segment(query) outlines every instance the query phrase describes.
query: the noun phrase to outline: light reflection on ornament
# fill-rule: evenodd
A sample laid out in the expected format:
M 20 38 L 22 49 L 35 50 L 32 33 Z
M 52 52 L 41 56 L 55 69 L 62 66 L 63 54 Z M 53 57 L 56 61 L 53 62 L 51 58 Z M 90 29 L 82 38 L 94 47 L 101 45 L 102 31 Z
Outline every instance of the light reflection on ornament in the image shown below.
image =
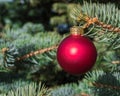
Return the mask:
M 70 49 L 70 51 L 71 55 L 75 55 L 77 52 L 77 48 L 74 47 Z

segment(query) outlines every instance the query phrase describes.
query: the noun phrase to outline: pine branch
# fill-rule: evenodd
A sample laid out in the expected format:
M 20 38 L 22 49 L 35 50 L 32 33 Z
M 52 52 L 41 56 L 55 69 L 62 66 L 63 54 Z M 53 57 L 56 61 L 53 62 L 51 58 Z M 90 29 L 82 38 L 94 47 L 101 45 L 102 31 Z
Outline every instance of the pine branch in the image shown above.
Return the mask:
M 85 80 L 87 80 L 88 83 L 90 83 L 89 86 L 92 87 L 93 92 L 97 93 L 98 94 L 108 96 L 106 95 L 111 96 L 119 96 L 120 94 L 120 90 L 119 92 L 120 88 L 120 78 L 119 74 L 120 74 L 119 72 L 110 72 L 104 73 L 106 72 L 95 70 L 97 71 L 94 71 L 90 73 L 90 72 L 86 75 Z
M 5 92 L 3 96 L 50 96 L 50 90 L 45 87 L 45 86 L 40 83 L 39 84 L 32 82 L 29 83 L 23 86 L 20 85 L 21 81 L 20 83 L 19 81 L 17 86 L 14 85 L 10 87 L 15 87 L 17 88 L 12 88 L 12 90 L 11 90 L 6 93 Z
M 120 28 L 118 27 L 113 27 L 113 26 L 109 24 L 105 24 L 104 22 L 99 21 L 99 19 L 95 17 L 93 18 L 92 18 L 86 14 L 85 14 L 81 11 L 78 9 L 80 12 L 79 13 L 79 14 L 76 18 L 76 21 L 78 22 L 85 21 L 86 22 L 83 26 L 83 28 L 87 28 L 92 24 L 98 24 L 96 25 L 103 27 L 101 28 L 108 29 L 110 31 L 114 32 L 118 32 L 119 33 L 120 32 Z M 76 13 L 72 13 L 72 17 L 74 17 L 75 19 L 74 14 L 76 17 L 76 14 L 78 14 L 76 11 L 77 9 L 75 9 L 75 11 Z
M 108 44 L 106 45 L 110 45 L 111 49 L 116 49 L 120 48 L 120 28 L 119 24 L 120 20 L 119 15 L 120 17 L 120 10 L 113 4 L 104 4 L 94 3 L 90 3 L 84 2 L 82 6 L 80 6 L 78 5 L 73 11 L 72 13 L 71 11 L 71 16 L 75 22 L 84 28 L 86 28 L 90 31 L 85 31 L 85 34 L 84 35 L 90 36 L 90 37 L 95 39 L 98 42 L 102 42 Z
M 105 4 L 107 5 L 96 3 L 91 3 L 83 2 L 85 3 L 81 6 L 77 6 L 73 11 L 72 13 L 71 11 L 71 16 L 72 18 L 80 23 L 80 22 L 85 21 L 85 22 L 89 21 L 88 25 L 95 23 L 92 21 L 96 21 L 96 25 L 97 24 L 104 28 L 111 29 L 113 29 L 110 31 L 117 31 L 119 32 L 120 30 L 118 22 L 120 21 L 119 17 L 120 11 L 119 12 L 118 8 L 116 8 L 114 4 Z M 114 26 L 113 28 L 111 24 L 115 24 L 113 25 L 117 27 L 115 28 Z M 95 17 L 97 18 L 94 18 Z
M 26 24 L 25 24 L 23 28 L 19 29 L 15 29 L 7 30 L 6 31 L 3 38 L 4 42 L 0 42 L 1 46 L 0 47 L 2 49 L 1 52 L 3 54 L 0 54 L 1 61 L 0 62 L 2 66 L 6 68 L 6 67 L 9 68 L 15 67 L 20 68 L 26 68 L 26 66 L 29 70 L 30 66 L 37 65 L 41 66 L 41 64 L 45 64 L 51 62 L 51 61 L 55 61 L 55 55 L 56 55 L 54 51 L 49 52 L 46 50 L 53 50 L 51 49 L 47 49 L 40 51 L 41 54 L 41 52 L 44 53 L 44 54 L 36 56 L 35 54 L 40 54 L 39 53 L 39 51 L 34 51 L 39 49 L 39 48 L 44 49 L 44 48 L 48 48 L 53 45 L 56 45 L 64 38 L 58 34 L 55 33 L 57 32 L 39 32 L 37 31 L 42 30 L 42 27 L 38 27 L 41 25 L 37 25 L 37 24 L 31 28 L 32 25 L 28 23 Z M 20 61 L 16 63 L 17 59 L 20 59 L 21 56 L 23 59 L 23 55 L 25 59 L 19 60 Z M 26 58 L 27 55 L 29 58 Z M 33 31 L 34 33 L 34 34 L 32 33 Z M 4 60 L 2 59 L 5 58 Z M 42 51 L 46 51 L 44 52 Z M 33 57 L 33 53 L 34 55 Z M 27 27 L 29 28 L 26 28 Z M 29 56 L 28 55 L 29 53 Z M 32 54 L 32 57 L 31 55 Z
M 36 51 L 28 53 L 29 54 L 26 54 L 23 56 L 15 58 L 13 58 L 17 56 L 13 56 L 16 54 L 14 53 L 18 53 L 16 49 L 15 51 L 13 47 L 13 51 L 11 51 L 11 47 L 9 51 L 9 48 L 4 48 L 3 47 L 2 52 L 4 55 L 4 63 L 5 67 L 8 67 L 8 65 L 11 69 L 13 67 L 14 68 L 15 67 L 16 63 L 21 62 L 19 61 L 25 62 L 25 59 L 29 58 L 33 56 L 35 56 L 39 54 L 44 54 L 42 53 L 48 52 L 57 48 L 59 46 L 55 45 L 57 46 L 52 46 L 48 48 L 40 49 Z M 6 52 L 10 54 L 12 52 L 12 54 L 7 56 L 6 53 Z M 31 58 L 31 60 L 35 61 L 36 63 L 36 60 Z M 15 64 L 11 64 L 13 63 L 15 63 Z M 6 64 L 7 62 L 8 64 Z M 31 61 L 31 63 L 32 63 L 32 62 Z M 3 70 L 2 69 L 2 71 L 3 71 Z M 10 63 L 10 64 L 9 64 L 9 63 Z

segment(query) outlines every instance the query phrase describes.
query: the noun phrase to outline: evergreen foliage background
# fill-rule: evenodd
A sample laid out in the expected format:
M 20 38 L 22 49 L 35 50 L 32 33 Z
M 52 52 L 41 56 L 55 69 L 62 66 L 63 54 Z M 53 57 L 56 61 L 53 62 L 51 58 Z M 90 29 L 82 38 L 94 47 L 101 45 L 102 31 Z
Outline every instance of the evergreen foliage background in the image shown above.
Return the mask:
M 78 0 L 74 1 L 70 0 L 0 0 L 0 96 L 120 96 L 120 51 L 120 34 L 112 31 L 108 31 L 108 30 L 94 24 L 85 30 L 85 35 L 93 41 L 97 49 L 98 53 L 98 57 L 94 68 L 85 74 L 82 74 L 78 76 L 74 76 L 67 73 L 62 70 L 58 64 L 56 58 L 56 49 L 21 60 L 17 62 L 17 58 L 21 57 L 31 52 L 33 52 L 39 49 L 42 49 L 57 45 L 67 36 L 69 35 L 69 28 L 75 24 L 79 25 L 85 23 L 80 21 L 76 23 L 76 18 L 80 15 L 81 11 L 87 14 L 91 17 L 98 17 L 100 21 L 114 26 L 120 28 L 120 1 L 118 0 L 114 1 L 112 0 Z M 81 6 L 77 6 L 80 2 Z M 72 9 L 75 8 L 75 10 Z

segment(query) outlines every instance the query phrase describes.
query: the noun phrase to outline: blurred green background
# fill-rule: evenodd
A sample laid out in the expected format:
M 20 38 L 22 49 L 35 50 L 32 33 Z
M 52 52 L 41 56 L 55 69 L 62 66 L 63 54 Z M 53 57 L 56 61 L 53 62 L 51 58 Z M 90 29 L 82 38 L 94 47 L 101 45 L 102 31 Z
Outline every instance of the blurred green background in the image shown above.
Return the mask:
M 46 30 L 56 30 L 61 34 L 65 33 L 65 32 L 69 31 L 69 28 L 73 23 L 69 15 L 71 11 L 78 3 L 78 1 L 79 1 L 82 5 L 83 1 L 94 2 L 106 3 L 110 2 L 118 4 L 116 6 L 120 4 L 120 1 L 118 0 L 91 0 L 91 1 L 89 0 L 0 0 L 0 30 L 2 30 L 4 28 L 16 28 L 21 27 L 25 24 L 29 22 L 30 23 L 38 23 L 42 24 L 41 27 L 42 25 L 45 29 Z

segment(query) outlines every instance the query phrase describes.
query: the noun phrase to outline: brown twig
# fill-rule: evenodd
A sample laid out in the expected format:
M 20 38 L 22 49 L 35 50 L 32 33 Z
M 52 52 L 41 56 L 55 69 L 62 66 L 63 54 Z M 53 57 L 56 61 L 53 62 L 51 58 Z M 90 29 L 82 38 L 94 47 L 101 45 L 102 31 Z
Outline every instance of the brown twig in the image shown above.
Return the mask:
M 32 52 L 29 53 L 23 56 L 16 59 L 16 61 L 19 61 L 30 57 L 35 56 L 35 55 L 44 53 L 50 51 L 54 49 L 57 49 L 58 48 L 57 44 L 56 46 L 52 46 L 48 48 L 40 49 L 36 51 Z M 10 49 L 6 48 L 3 48 L 1 51 L 3 54 Z
M 81 94 L 75 94 L 75 96 L 90 96 L 90 95 L 84 92 L 79 93 Z
M 30 57 L 34 56 L 38 54 L 42 54 L 42 53 L 50 51 L 57 48 L 59 46 L 52 46 L 48 48 L 40 49 L 38 50 L 27 54 L 23 56 L 16 59 L 16 61 L 19 61 Z
M 116 32 L 120 32 L 120 28 L 119 27 L 115 27 L 109 24 L 105 24 L 105 23 L 98 20 L 99 19 L 95 17 L 93 18 L 90 17 L 85 14 L 83 14 L 81 13 L 77 18 L 77 20 L 78 22 L 82 20 L 83 20 L 87 23 L 83 25 L 83 28 L 87 28 L 88 27 L 92 24 L 95 24 L 102 27 L 103 28 L 108 29 L 110 31 Z
M 10 50 L 7 48 L 2 48 L 2 50 L 0 52 L 4 54 L 7 50 Z
M 116 32 L 120 32 L 120 28 L 119 27 L 115 27 L 109 24 L 104 24 L 106 23 L 100 22 L 99 20 L 96 22 L 94 23 L 104 28 L 109 30 L 110 31 Z
M 107 88 L 120 90 L 120 86 L 114 86 L 105 84 L 97 83 L 92 83 L 94 86 L 103 88 Z
M 114 61 L 112 61 L 112 64 L 120 64 L 120 61 L 118 60 Z

